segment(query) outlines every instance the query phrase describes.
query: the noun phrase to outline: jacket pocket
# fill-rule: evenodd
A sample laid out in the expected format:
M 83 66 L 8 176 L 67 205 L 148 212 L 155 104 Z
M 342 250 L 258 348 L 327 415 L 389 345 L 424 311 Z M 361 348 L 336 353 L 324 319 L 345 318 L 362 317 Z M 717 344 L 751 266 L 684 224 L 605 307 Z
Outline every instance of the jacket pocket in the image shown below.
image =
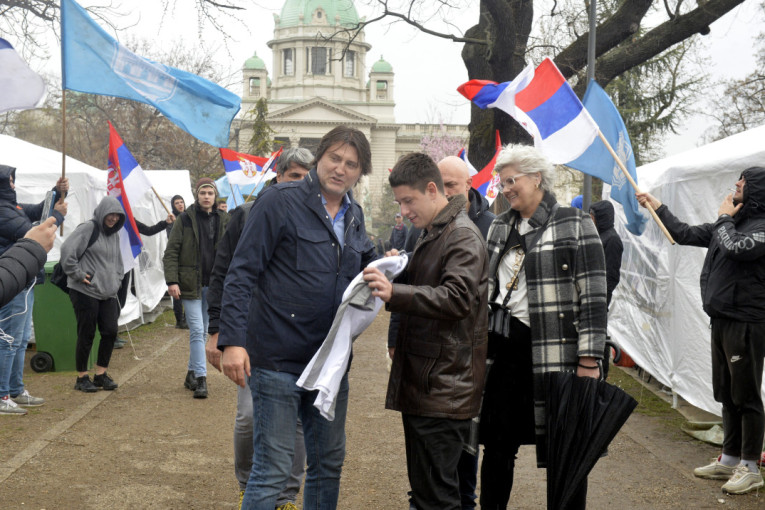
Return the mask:
M 179 282 L 178 282 L 181 293 L 196 293 L 198 284 L 197 269 L 196 267 L 191 267 L 181 266 L 179 269 Z
M 413 382 L 426 394 L 429 394 L 431 388 L 430 377 L 437 361 L 441 354 L 442 345 L 440 343 L 424 342 L 408 342 L 405 347 L 406 357 L 406 362 L 409 366 L 409 373 L 417 379 Z
M 325 272 L 336 271 L 338 246 L 325 229 L 299 229 L 297 231 L 296 269 L 300 271 Z

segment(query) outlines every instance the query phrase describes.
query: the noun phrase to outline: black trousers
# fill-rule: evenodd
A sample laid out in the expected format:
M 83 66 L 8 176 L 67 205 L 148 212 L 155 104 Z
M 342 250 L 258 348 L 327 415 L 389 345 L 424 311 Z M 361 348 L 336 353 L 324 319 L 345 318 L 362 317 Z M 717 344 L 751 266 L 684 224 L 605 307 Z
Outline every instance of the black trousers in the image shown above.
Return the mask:
M 178 324 L 182 323 L 185 319 L 184 311 L 182 301 L 179 299 L 170 298 L 172 299 L 174 315 Z
M 750 323 L 719 318 L 712 320 L 712 365 L 713 387 L 715 400 L 722 403 L 724 436 L 723 453 L 746 460 L 756 460 L 760 458 L 765 432 L 765 416 L 761 394 L 763 367 L 763 360 L 765 356 L 765 323 Z
M 402 414 L 406 451 L 408 476 L 412 492 L 412 498 L 417 510 L 461 510 L 461 502 L 457 468 L 462 452 L 463 445 L 468 439 L 471 420 L 457 420 L 438 418 L 432 418 Z
M 97 325 L 101 336 L 96 365 L 107 368 L 109 364 L 118 330 L 118 320 L 120 313 L 120 307 L 116 297 L 103 300 L 96 299 L 78 291 L 70 289 L 69 294 L 74 310 L 77 323 L 77 340 L 75 357 L 76 371 L 85 373 L 88 369 L 88 362 Z

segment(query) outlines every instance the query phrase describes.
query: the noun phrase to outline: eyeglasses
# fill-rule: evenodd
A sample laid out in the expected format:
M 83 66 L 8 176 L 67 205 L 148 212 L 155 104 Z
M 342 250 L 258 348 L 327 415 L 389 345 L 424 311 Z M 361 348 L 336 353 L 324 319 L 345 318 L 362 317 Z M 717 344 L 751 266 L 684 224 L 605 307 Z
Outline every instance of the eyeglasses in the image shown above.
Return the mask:
M 504 180 L 505 181 L 500 181 L 497 185 L 497 191 L 502 192 L 506 186 L 507 187 L 514 186 L 518 178 L 530 176 L 527 174 L 523 173 L 518 175 L 509 177 Z

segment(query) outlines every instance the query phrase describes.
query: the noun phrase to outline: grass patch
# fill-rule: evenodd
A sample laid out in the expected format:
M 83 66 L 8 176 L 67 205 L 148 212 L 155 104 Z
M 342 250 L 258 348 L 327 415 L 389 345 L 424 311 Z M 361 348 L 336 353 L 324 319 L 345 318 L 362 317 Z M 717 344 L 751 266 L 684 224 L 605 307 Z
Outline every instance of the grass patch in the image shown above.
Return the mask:
M 139 340 L 168 327 L 175 324 L 175 319 L 172 308 L 157 316 L 153 323 L 144 324 L 130 331 L 130 334 L 134 340 Z M 128 334 L 126 331 L 120 331 L 119 336 L 126 339 Z
M 609 371 L 608 382 L 619 387 L 629 394 L 638 401 L 638 405 L 634 411 L 647 416 L 658 418 L 661 423 L 669 428 L 681 432 L 680 427 L 686 421 L 682 414 L 671 407 L 671 404 L 658 397 L 650 390 L 620 368 L 613 365 Z

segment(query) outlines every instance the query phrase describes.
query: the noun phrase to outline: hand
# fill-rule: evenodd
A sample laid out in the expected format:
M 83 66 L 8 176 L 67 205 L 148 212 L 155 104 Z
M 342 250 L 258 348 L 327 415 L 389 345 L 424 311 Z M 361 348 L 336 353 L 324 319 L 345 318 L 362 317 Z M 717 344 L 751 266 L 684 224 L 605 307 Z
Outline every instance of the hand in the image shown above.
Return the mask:
M 655 210 L 659 208 L 663 203 L 646 191 L 641 193 L 636 193 L 635 195 L 638 202 L 643 208 L 648 208 L 648 203 Z
M 578 363 L 576 375 L 580 377 L 589 377 L 597 379 L 600 377 L 600 368 L 598 364 L 598 359 L 591 357 L 580 357 Z M 593 369 L 583 368 L 582 365 L 589 367 L 596 367 Z
M 171 214 L 168 214 L 166 221 L 166 223 L 171 224 L 173 224 L 176 218 L 175 219 L 175 215 Z
M 62 199 L 58 200 L 54 205 L 54 210 L 58 212 L 63 216 L 66 216 L 68 208 L 68 204 Z
M 718 212 L 718 216 L 726 214 L 732 217 L 743 207 L 743 204 L 733 205 L 733 194 L 728 194 L 723 201 L 719 208 Z
M 68 178 L 64 177 L 62 177 L 58 179 L 56 184 L 56 188 L 60 196 L 62 196 L 68 192 L 69 188 L 69 182 Z
M 223 352 L 221 362 L 223 373 L 239 386 L 245 388 L 246 379 L 251 375 L 249 356 L 245 348 L 237 346 L 227 346 Z
M 178 284 L 173 284 L 168 286 L 168 293 L 172 298 L 177 300 L 180 299 L 180 289 Z
M 388 350 L 388 354 L 390 359 L 392 360 L 394 356 L 395 351 L 395 347 L 389 347 Z
M 363 271 L 364 276 L 363 277 L 372 291 L 372 295 L 381 299 L 385 302 L 389 302 L 392 297 L 393 287 L 387 277 L 380 271 L 376 268 L 367 267 Z
M 86 273 L 86 275 L 81 282 L 87 285 L 91 285 L 91 281 L 90 281 L 92 277 L 91 275 Z
M 390 250 L 385 252 L 385 257 L 395 256 L 399 255 L 399 251 L 396 249 L 394 248 Z
M 28 231 L 24 237 L 35 241 L 41 245 L 45 250 L 47 252 L 49 252 L 53 246 L 55 235 L 57 229 L 55 217 L 49 217 L 41 224 L 34 227 Z
M 219 333 L 212 333 L 209 337 L 206 343 L 205 350 L 206 357 L 208 362 L 215 368 L 219 371 L 222 371 L 221 366 L 221 357 L 222 353 L 217 347 L 218 337 Z

